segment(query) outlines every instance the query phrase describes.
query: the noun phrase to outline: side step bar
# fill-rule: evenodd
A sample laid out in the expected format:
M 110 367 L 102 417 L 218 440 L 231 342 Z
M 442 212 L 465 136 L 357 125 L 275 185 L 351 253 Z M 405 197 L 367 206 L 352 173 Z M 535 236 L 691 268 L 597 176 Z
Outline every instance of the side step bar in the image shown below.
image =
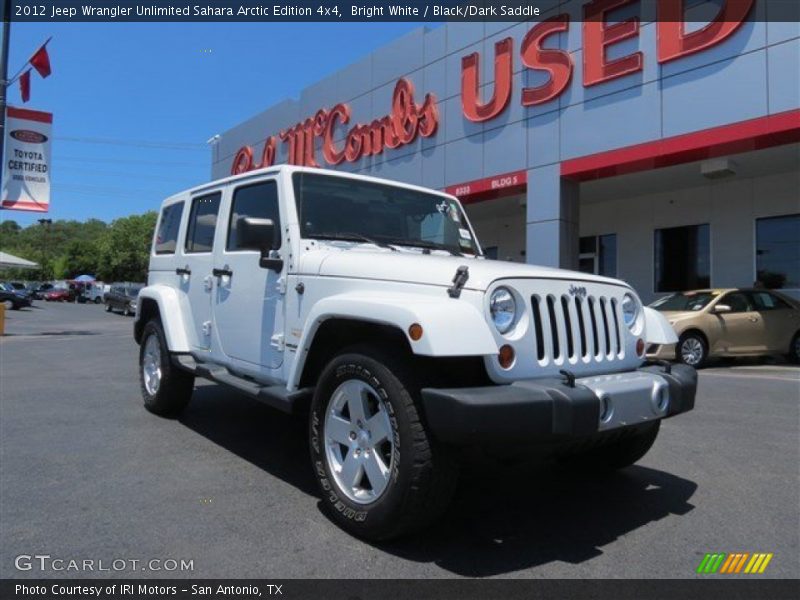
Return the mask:
M 302 414 L 308 412 L 313 391 L 311 388 L 304 388 L 290 393 L 283 384 L 265 385 L 231 373 L 226 367 L 198 362 L 189 354 L 175 354 L 172 361 L 180 368 L 201 377 L 214 381 L 232 388 L 272 407 L 289 414 Z

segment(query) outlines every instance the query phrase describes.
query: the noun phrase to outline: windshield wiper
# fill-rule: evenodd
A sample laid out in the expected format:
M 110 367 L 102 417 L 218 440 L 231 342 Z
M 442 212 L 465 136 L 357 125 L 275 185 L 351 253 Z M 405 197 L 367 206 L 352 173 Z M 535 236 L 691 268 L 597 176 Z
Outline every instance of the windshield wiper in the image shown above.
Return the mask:
M 398 250 L 393 246 L 386 242 L 378 240 L 362 234 L 353 232 L 335 234 L 330 233 L 316 234 L 312 237 L 316 239 L 329 240 L 354 241 L 360 241 L 369 243 L 379 247 L 386 248 L 395 252 Z

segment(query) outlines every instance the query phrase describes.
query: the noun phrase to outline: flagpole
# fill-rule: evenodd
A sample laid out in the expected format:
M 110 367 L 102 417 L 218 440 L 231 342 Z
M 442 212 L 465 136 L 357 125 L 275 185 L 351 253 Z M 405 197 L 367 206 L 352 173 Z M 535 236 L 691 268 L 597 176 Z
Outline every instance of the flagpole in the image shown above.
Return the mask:
M 0 0 L 2 3 L 2 45 L 0 48 L 0 194 L 3 189 L 4 160 L 4 155 L 6 119 L 6 114 L 8 83 L 7 79 L 8 73 L 9 46 L 10 30 L 10 0 Z

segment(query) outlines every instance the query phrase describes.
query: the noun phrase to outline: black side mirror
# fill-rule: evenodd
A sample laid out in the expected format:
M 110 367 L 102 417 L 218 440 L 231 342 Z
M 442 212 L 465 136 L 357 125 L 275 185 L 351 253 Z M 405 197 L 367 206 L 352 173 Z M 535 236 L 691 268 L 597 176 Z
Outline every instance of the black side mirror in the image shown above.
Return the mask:
M 276 271 L 281 271 L 283 267 L 283 259 L 270 257 L 270 252 L 278 247 L 274 222 L 270 219 L 246 217 L 238 220 L 237 225 L 237 237 L 239 249 L 259 250 L 261 254 L 259 262 L 260 267 Z

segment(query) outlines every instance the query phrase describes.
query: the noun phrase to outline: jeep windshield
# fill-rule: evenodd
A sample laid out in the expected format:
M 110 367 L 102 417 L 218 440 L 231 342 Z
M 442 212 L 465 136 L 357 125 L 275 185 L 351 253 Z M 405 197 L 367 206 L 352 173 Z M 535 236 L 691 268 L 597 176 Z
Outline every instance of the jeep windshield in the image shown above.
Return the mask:
M 294 173 L 293 182 L 302 238 L 329 240 L 346 240 L 383 246 L 407 246 L 420 248 L 425 251 L 440 250 L 453 254 L 478 254 L 478 246 L 472 235 L 466 217 L 458 203 L 442 196 L 391 185 L 312 173 Z

